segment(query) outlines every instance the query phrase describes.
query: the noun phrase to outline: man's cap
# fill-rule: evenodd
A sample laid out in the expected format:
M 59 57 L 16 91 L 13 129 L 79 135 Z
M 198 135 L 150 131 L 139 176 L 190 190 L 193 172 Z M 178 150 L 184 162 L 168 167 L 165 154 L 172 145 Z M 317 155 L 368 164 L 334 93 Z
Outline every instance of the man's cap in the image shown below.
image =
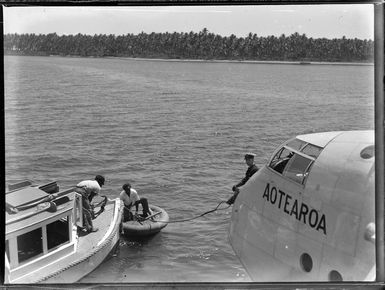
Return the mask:
M 253 153 L 246 153 L 244 157 L 246 159 L 254 158 L 256 155 Z
M 95 179 L 100 185 L 104 185 L 105 181 L 105 178 L 101 175 L 97 175 L 96 174 Z

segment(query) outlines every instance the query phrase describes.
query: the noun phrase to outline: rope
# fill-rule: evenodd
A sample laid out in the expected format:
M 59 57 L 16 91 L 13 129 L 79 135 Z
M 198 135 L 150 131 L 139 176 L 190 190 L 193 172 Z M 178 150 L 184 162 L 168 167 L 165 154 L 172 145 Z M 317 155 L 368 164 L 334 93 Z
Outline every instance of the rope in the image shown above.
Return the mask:
M 103 200 L 101 200 L 101 201 L 97 203 L 93 203 L 91 204 L 93 208 L 95 208 L 101 206 L 105 206 L 108 200 L 107 196 L 103 195 L 99 196 L 103 198 Z
M 170 224 L 171 223 L 185 222 L 193 220 L 198 218 L 203 217 L 203 216 L 216 211 L 219 210 L 223 210 L 228 209 L 231 205 L 226 206 L 228 207 L 218 209 L 220 205 L 226 202 L 227 201 L 221 201 L 214 209 L 207 211 L 197 216 L 190 218 L 178 220 L 170 221 L 165 221 L 157 220 L 153 222 L 159 222 L 166 223 Z

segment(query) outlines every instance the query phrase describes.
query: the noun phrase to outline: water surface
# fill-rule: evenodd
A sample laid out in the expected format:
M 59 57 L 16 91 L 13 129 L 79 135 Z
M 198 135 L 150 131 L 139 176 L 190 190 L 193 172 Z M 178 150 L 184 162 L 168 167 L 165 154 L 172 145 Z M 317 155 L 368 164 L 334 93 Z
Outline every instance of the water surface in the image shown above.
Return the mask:
M 216 207 L 219 202 L 230 197 L 232 186 L 244 176 L 246 169 L 242 155 L 249 151 L 257 154 L 256 163 L 261 166 L 282 142 L 298 134 L 323 131 L 369 129 L 374 129 L 374 66 L 256 64 L 238 63 L 141 61 L 126 59 L 113 59 L 5 56 L 5 115 L 6 181 L 11 182 L 27 178 L 39 183 L 56 179 L 63 189 L 99 174 L 106 175 L 107 181 L 102 192 L 110 197 L 117 197 L 123 183 L 130 181 L 139 194 L 167 211 L 171 220 L 193 217 Z M 117 253 L 80 281 L 85 283 L 124 282 L 248 282 L 249 278 L 229 244 L 227 234 L 232 208 L 210 214 L 190 222 L 169 224 L 162 232 L 150 239 L 135 241 L 122 237 Z

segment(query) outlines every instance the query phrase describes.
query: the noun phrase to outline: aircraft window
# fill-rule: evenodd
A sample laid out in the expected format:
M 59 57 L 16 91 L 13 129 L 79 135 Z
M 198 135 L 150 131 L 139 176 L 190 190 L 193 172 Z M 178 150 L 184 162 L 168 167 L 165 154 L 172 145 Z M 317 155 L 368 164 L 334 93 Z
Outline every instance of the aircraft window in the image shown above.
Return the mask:
M 293 152 L 285 148 L 280 149 L 276 155 L 275 155 L 270 164 L 270 167 L 276 171 L 282 174 L 288 162 L 293 155 Z
M 343 281 L 343 279 L 341 275 L 338 271 L 334 270 L 332 270 L 329 274 L 329 281 L 334 281 L 332 282 L 339 281 Z
M 313 266 L 313 261 L 310 255 L 306 253 L 303 253 L 300 257 L 300 264 L 302 268 L 305 272 L 310 272 L 312 270 Z
M 303 184 L 306 177 L 307 177 L 310 167 L 309 165 L 311 164 L 312 160 L 309 159 L 297 154 L 294 154 L 292 158 L 291 157 L 292 161 L 286 167 L 284 172 L 283 175 L 289 178 L 298 183 Z
M 370 145 L 370 146 L 365 147 L 361 152 L 360 154 L 361 158 L 365 159 L 369 159 L 373 157 L 374 157 L 374 145 Z
M 287 143 L 287 147 L 288 146 L 299 151 L 303 146 L 303 145 L 307 143 L 298 139 L 294 139 L 292 140 Z
M 314 158 L 317 158 L 321 152 L 322 150 L 322 148 L 311 144 L 307 144 L 302 150 L 303 153 Z

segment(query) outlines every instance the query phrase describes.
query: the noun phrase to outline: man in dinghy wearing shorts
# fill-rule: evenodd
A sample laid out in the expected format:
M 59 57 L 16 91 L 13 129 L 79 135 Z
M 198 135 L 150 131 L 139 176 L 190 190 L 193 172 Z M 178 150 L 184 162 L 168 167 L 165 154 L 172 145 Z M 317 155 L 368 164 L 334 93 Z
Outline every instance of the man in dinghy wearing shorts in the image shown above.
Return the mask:
M 134 219 L 130 210 L 132 206 L 135 206 L 136 214 L 138 211 L 138 207 L 140 203 L 142 206 L 143 212 L 142 217 L 145 218 L 151 215 L 152 215 L 152 213 L 149 207 L 148 202 L 146 198 L 140 198 L 136 190 L 132 188 L 130 183 L 125 183 L 122 187 L 123 191 L 120 194 L 120 199 L 123 201 L 124 205 L 123 220 L 124 222 L 130 220 Z

